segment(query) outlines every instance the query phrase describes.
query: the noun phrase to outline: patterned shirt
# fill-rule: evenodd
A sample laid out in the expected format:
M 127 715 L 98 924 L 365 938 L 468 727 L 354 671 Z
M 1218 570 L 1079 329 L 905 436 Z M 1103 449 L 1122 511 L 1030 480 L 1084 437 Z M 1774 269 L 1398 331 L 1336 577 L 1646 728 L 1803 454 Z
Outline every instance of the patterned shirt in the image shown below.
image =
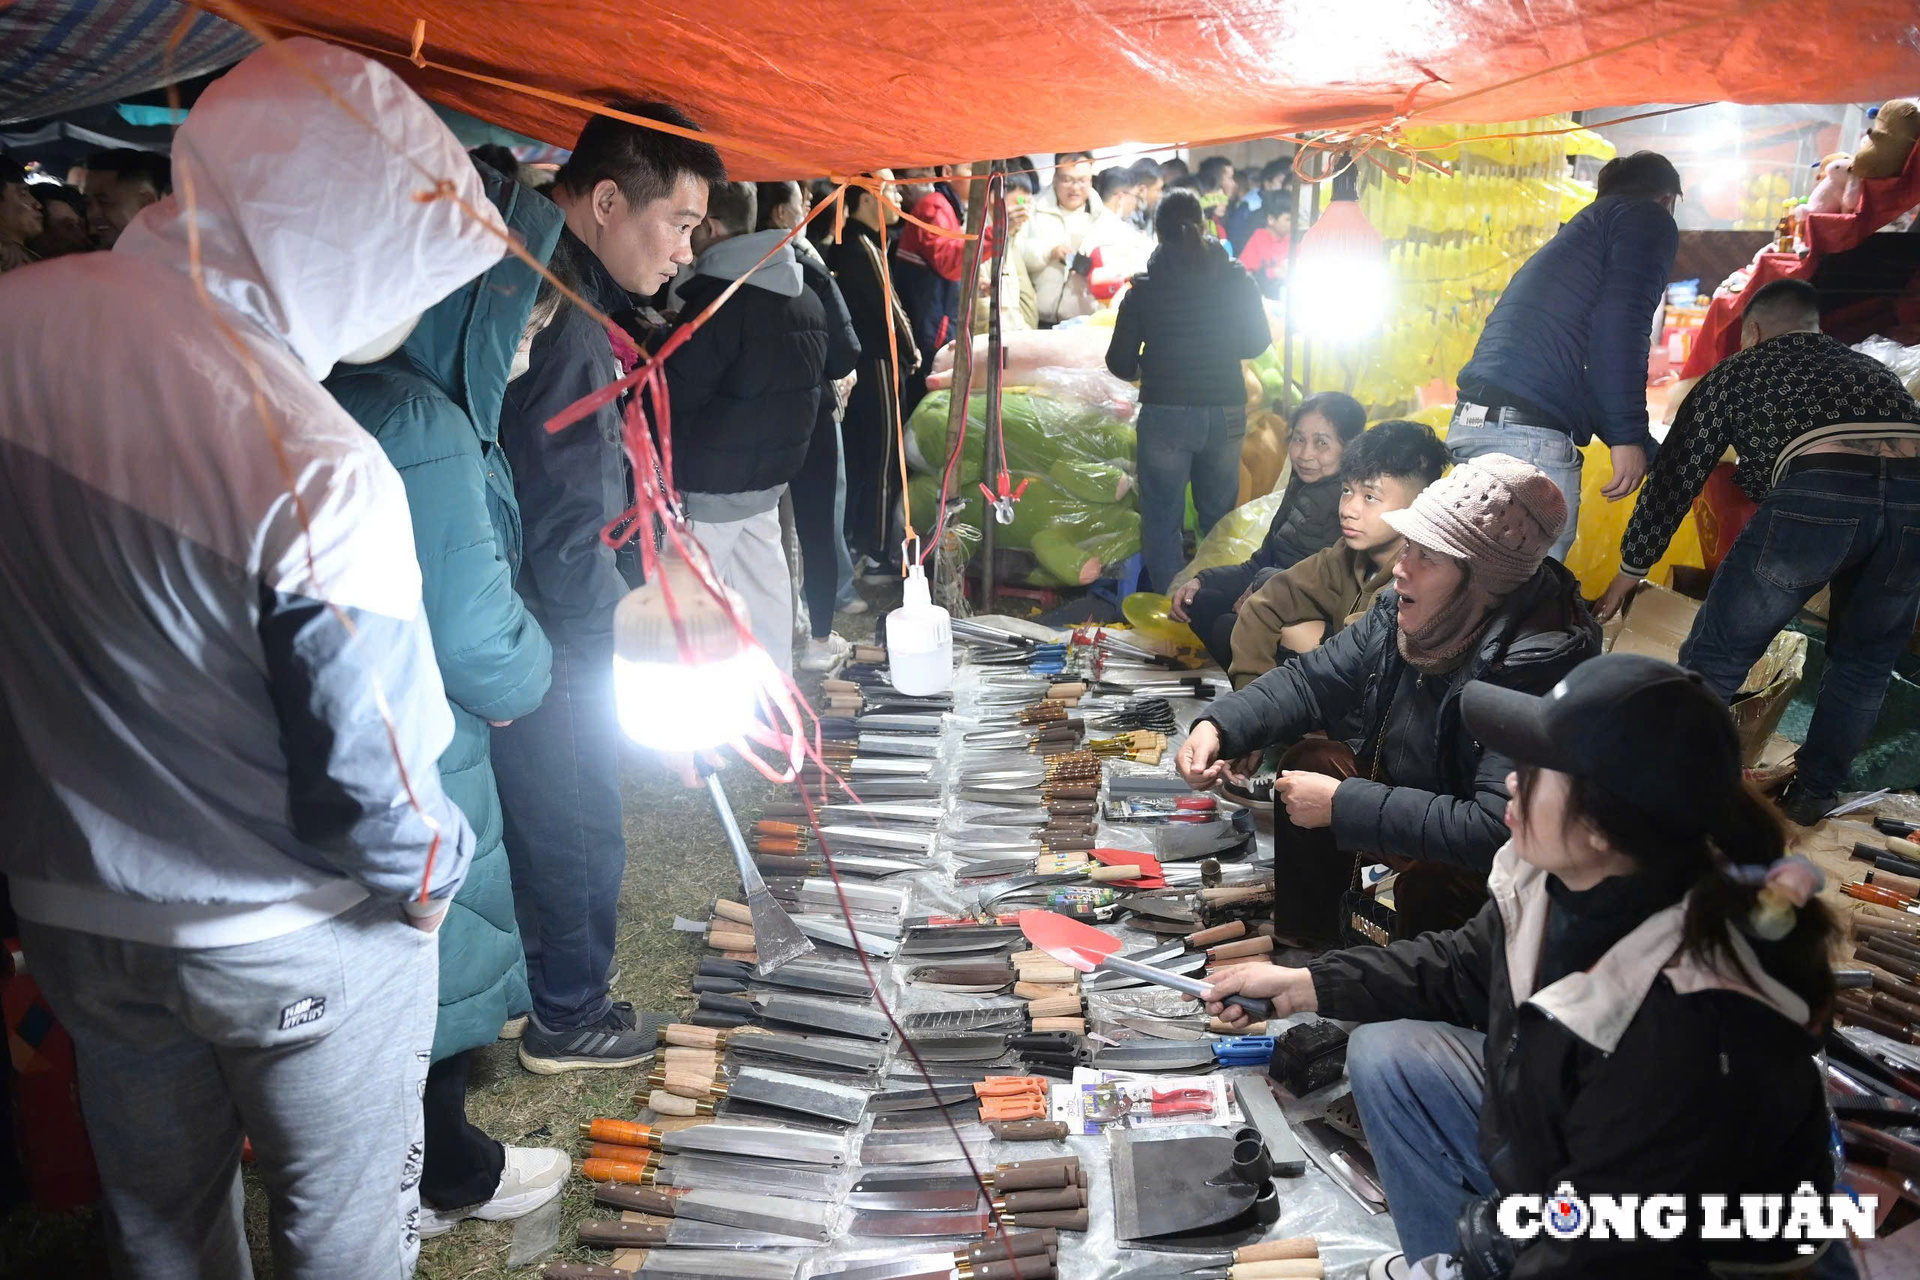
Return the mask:
M 1622 572 L 1643 578 L 1660 557 L 1724 452 L 1732 446 L 1739 459 L 1735 482 L 1754 502 L 1764 501 L 1771 491 L 1777 461 L 1802 438 L 1841 424 L 1888 424 L 1891 429 L 1881 434 L 1869 428 L 1834 433 L 1835 437 L 1876 434 L 1920 436 L 1920 406 L 1888 366 L 1820 332 L 1795 332 L 1768 339 L 1721 362 L 1691 390 L 1659 452 L 1621 542 Z

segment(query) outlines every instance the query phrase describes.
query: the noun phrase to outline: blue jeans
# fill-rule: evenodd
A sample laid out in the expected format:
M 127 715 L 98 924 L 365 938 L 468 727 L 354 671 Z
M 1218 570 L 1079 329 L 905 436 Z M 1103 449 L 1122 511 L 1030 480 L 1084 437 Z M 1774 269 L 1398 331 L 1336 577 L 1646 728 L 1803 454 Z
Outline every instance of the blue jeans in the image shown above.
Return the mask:
M 1800 784 L 1810 796 L 1833 795 L 1843 787 L 1852 759 L 1873 730 L 1895 664 L 1920 613 L 1920 468 L 1911 462 L 1834 454 L 1813 456 L 1779 483 L 1735 542 L 1717 574 L 1678 659 L 1723 698 L 1731 698 L 1773 638 L 1823 586 L 1832 585 L 1826 669 L 1804 745 L 1798 755 Z
M 1582 453 L 1566 433 L 1552 428 L 1489 421 L 1485 426 L 1461 425 L 1458 408 L 1446 442 L 1451 458 L 1456 464 L 1489 454 L 1504 454 L 1532 464 L 1546 474 L 1562 492 L 1568 506 L 1567 522 L 1560 536 L 1550 547 L 1548 555 L 1563 562 L 1575 539 L 1581 498 Z
M 1240 450 L 1247 423 L 1243 406 L 1182 406 L 1141 404 L 1137 426 L 1137 464 L 1144 564 L 1152 590 L 1164 592 L 1186 563 L 1183 538 L 1186 491 L 1190 482 L 1202 537 L 1235 506 L 1238 495 Z
M 1405 1020 L 1361 1025 L 1350 1034 L 1346 1071 L 1404 1253 L 1410 1261 L 1458 1249 L 1457 1220 L 1468 1201 L 1495 1194 L 1496 1189 L 1478 1151 L 1480 1112 L 1485 1089 L 1485 1034 L 1448 1024 Z
M 613 957 L 618 903 L 626 861 L 619 778 L 620 740 L 613 699 L 610 640 L 580 641 L 550 627 L 553 655 L 551 687 L 540 709 L 492 733 L 492 760 L 500 795 L 517 918 L 525 949 L 533 1012 L 544 1027 L 556 1030 L 584 1026 L 605 1016 L 611 1004 L 607 980 Z

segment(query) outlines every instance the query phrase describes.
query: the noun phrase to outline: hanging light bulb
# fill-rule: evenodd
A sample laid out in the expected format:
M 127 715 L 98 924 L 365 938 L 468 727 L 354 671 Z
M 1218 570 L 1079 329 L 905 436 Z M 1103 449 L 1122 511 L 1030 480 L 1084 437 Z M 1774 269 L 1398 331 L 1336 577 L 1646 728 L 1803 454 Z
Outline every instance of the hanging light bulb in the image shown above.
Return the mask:
M 738 628 L 695 569 L 669 545 L 662 549 L 655 578 L 630 592 L 615 609 L 613 677 L 617 716 L 624 731 L 639 745 L 663 752 L 682 753 L 712 748 L 741 738 L 753 727 L 763 688 L 778 677 L 770 657 L 757 646 L 742 643 Z M 736 616 L 744 617 L 747 609 L 738 594 L 720 585 Z
M 1391 270 L 1380 236 L 1360 208 L 1355 170 L 1351 164 L 1332 181 L 1332 200 L 1303 237 L 1288 288 L 1296 291 L 1292 308 L 1305 333 L 1337 343 L 1350 342 L 1378 330 L 1387 313 L 1391 286 Z

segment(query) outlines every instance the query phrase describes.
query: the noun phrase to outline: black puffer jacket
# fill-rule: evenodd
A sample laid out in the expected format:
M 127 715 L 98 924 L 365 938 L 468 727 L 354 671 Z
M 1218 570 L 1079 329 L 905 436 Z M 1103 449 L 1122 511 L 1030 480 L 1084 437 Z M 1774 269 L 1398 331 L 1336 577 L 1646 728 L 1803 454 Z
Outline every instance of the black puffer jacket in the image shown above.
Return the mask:
M 1198 261 L 1190 263 L 1156 251 L 1147 272 L 1135 277 L 1120 306 L 1106 358 L 1108 368 L 1117 378 L 1139 381 L 1142 404 L 1241 407 L 1247 402 L 1241 362 L 1259 356 L 1272 342 L 1259 289 L 1248 272 L 1211 241 Z
M 1488 885 L 1492 900 L 1465 926 L 1391 944 L 1331 952 L 1309 963 L 1320 1014 L 1335 1019 L 1436 1021 L 1486 1031 L 1485 1092 L 1480 1111 L 1480 1152 L 1499 1194 L 1552 1197 L 1564 1181 L 1580 1196 L 1682 1194 L 1695 1218 L 1680 1240 L 1560 1241 L 1543 1233 L 1520 1245 L 1512 1279 L 1705 1276 L 1710 1262 L 1780 1263 L 1795 1259 L 1793 1242 L 1753 1244 L 1698 1239 L 1698 1195 L 1790 1194 L 1805 1180 L 1823 1195 L 1833 1190 L 1828 1111 L 1805 1002 L 1765 976 L 1743 937 L 1729 935 L 1757 986 L 1722 966 L 1709 968 L 1679 952 L 1684 901 L 1649 914 L 1594 961 L 1535 991 L 1548 910 L 1548 874 L 1521 861 L 1509 848 L 1500 852 Z M 1738 1200 L 1730 1198 L 1727 1218 L 1738 1219 Z
M 1207 569 L 1196 575 L 1204 588 L 1231 592 L 1236 599 L 1247 590 L 1256 589 L 1276 573 L 1283 572 L 1309 556 L 1332 545 L 1340 536 L 1339 509 L 1342 481 L 1337 474 L 1308 484 L 1297 479 L 1291 480 L 1260 547 L 1246 562 Z
M 1481 746 L 1467 731 L 1458 700 L 1466 684 L 1478 680 L 1539 695 L 1548 692 L 1572 667 L 1600 653 L 1600 633 L 1571 574 L 1557 561 L 1547 560 L 1496 614 L 1473 657 L 1455 672 L 1424 677 L 1398 650 L 1397 594 L 1384 589 L 1366 616 L 1295 661 L 1266 673 L 1242 690 L 1217 700 L 1206 718 L 1219 728 L 1222 758 L 1235 757 L 1327 727 L 1357 713 L 1365 732 L 1353 744 L 1363 775 L 1341 781 L 1333 799 L 1333 830 L 1340 850 L 1450 862 L 1485 874 L 1508 835 L 1503 818 L 1509 796 L 1505 779 L 1514 762 Z M 1370 780 L 1377 753 L 1383 782 Z
M 790 245 L 746 279 L 745 284 L 668 359 L 666 371 L 671 400 L 675 481 L 681 491 L 723 494 L 772 489 L 791 480 L 800 470 L 816 421 L 825 383 L 829 333 L 823 305 L 807 283 Z M 681 316 L 687 321 L 704 311 L 723 290 L 757 263 L 786 233 L 776 230 L 724 240 L 701 255 L 693 278 L 680 288 Z

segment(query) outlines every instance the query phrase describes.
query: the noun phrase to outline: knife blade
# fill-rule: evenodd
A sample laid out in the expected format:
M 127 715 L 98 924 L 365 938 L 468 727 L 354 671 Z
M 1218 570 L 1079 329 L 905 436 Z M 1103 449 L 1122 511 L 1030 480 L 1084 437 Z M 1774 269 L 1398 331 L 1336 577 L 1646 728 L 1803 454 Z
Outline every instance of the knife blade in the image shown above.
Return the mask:
M 878 1071 L 884 1064 L 886 1056 L 885 1044 L 873 1040 L 851 1037 L 805 1036 L 763 1031 L 738 1036 L 729 1040 L 729 1049 L 744 1057 L 774 1058 L 816 1063 L 855 1073 Z
M 1001 1262 L 1009 1258 L 1028 1261 L 1030 1267 L 1021 1274 L 1031 1274 L 1034 1264 L 1049 1260 L 1059 1241 L 1056 1229 L 1006 1233 L 1004 1241 L 997 1235 L 965 1249 L 863 1262 L 835 1272 L 816 1275 L 813 1280 L 898 1280 L 943 1268 L 949 1273 L 964 1266 L 971 1275 L 983 1266 Z
M 1153 1072 L 1178 1071 L 1191 1074 L 1201 1074 L 1213 1071 L 1218 1064 L 1210 1041 L 1132 1041 L 1102 1048 L 1094 1052 L 1092 1064 L 1096 1069 Z
M 756 1231 L 822 1243 L 831 1238 L 832 1205 L 784 1197 L 737 1191 L 671 1190 L 615 1185 L 596 1187 L 595 1202 L 631 1211 Z
M 968 994 L 996 994 L 1010 990 L 1017 977 L 1017 971 L 1009 964 L 984 963 L 980 964 L 937 964 L 919 965 L 907 971 L 905 981 L 920 987 Z
M 863 777 L 883 777 L 925 780 L 930 778 L 934 764 L 933 760 L 924 760 L 883 757 L 855 756 L 843 771 L 855 779 L 856 787 Z
M 908 1014 L 902 1020 L 902 1027 L 909 1034 L 983 1032 L 993 1029 L 1010 1027 L 1024 1031 L 1026 1023 L 1024 1008 L 1018 1005 L 987 1006 L 952 1010 L 939 1010 Z
M 1008 937 L 999 931 L 978 930 L 967 928 L 943 928 L 911 932 L 900 944 L 896 953 L 900 958 L 938 956 L 978 955 L 1006 950 L 1019 941 L 1018 936 Z
M 903 1111 L 945 1107 L 978 1101 L 971 1084 L 941 1085 L 937 1084 L 932 1088 L 884 1089 L 873 1094 L 868 1100 L 868 1109 L 871 1114 L 879 1115 Z
M 914 714 L 909 713 L 895 714 L 866 714 L 856 717 L 853 722 L 856 728 L 863 731 L 869 729 L 891 732 L 937 735 L 943 732 L 945 721 L 944 713 Z
M 798 1074 L 757 1067 L 746 1067 L 738 1071 L 727 1084 L 713 1083 L 712 1092 L 719 1096 L 848 1123 L 857 1122 L 867 1111 L 868 1095 L 864 1090 Z
M 956 1141 L 953 1131 L 943 1126 L 937 1130 L 915 1130 L 899 1132 L 874 1131 L 867 1134 L 860 1146 L 859 1153 L 861 1165 L 905 1165 L 939 1163 L 959 1158 L 964 1154 L 978 1163 L 986 1159 L 993 1134 L 985 1125 L 977 1123 L 961 1123 L 956 1126 L 961 1137 Z
M 794 1280 L 801 1260 L 797 1257 L 763 1256 L 696 1248 L 655 1248 L 647 1251 L 644 1263 L 633 1274 L 634 1280 Z
M 870 1000 L 873 994 L 872 984 L 858 968 L 816 961 L 792 961 L 764 978 L 748 963 L 707 956 L 699 962 L 698 975 L 735 980 L 756 985 L 770 985 L 824 994 Z
M 582 1138 L 646 1148 L 666 1153 L 727 1158 L 741 1157 L 839 1168 L 847 1162 L 847 1144 L 843 1136 L 770 1125 L 739 1122 L 710 1122 L 665 1133 L 637 1122 L 599 1119 L 579 1125 Z
M 996 1217 L 995 1211 L 988 1209 L 957 1213 L 899 1213 L 856 1211 L 851 1214 L 845 1229 L 849 1235 L 887 1238 L 910 1238 L 976 1235 L 991 1229 Z M 1004 1226 L 1054 1227 L 1063 1230 L 1086 1231 L 1088 1223 L 1088 1211 L 1083 1208 L 996 1215 Z
M 927 870 L 930 864 L 917 860 L 844 853 L 835 850 L 831 866 L 845 876 L 867 879 L 882 879 L 896 875 Z M 825 858 L 796 854 L 789 855 L 763 853 L 755 855 L 755 862 L 764 877 L 770 879 L 804 879 L 827 875 L 830 869 Z
M 893 1031 L 884 1014 L 867 1005 L 777 992 L 749 992 L 738 997 L 703 993 L 698 1000 L 699 1009 L 738 1016 L 744 1015 L 811 1031 L 825 1031 L 870 1040 L 887 1040 Z
M 927 831 L 842 823 L 836 822 L 819 827 L 819 833 L 827 847 L 836 851 L 843 844 L 856 844 L 864 846 L 904 850 L 924 856 L 931 854 L 933 836 Z
M 837 1199 L 844 1174 L 835 1170 L 686 1155 L 661 1158 L 652 1166 L 655 1172 L 653 1185 L 689 1189 L 723 1190 L 734 1189 L 820 1201 Z
M 865 1175 L 850 1189 L 846 1201 L 849 1208 L 894 1211 L 958 1212 L 980 1208 L 982 1183 L 997 1196 L 1032 1190 L 1062 1189 L 1075 1186 L 1080 1166 L 1077 1156 L 1010 1163 L 982 1173 L 978 1179 L 972 1175 L 925 1175 L 878 1173 Z M 1008 1202 L 1008 1207 L 1015 1212 L 1024 1201 Z
M 578 1225 L 578 1243 L 590 1247 L 620 1249 L 651 1249 L 667 1245 L 733 1253 L 774 1248 L 793 1248 L 800 1243 L 796 1238 L 782 1234 L 728 1227 L 700 1221 L 675 1219 L 668 1222 L 602 1221 L 582 1220 Z
M 815 940 L 862 952 L 872 957 L 885 959 L 892 955 L 899 945 L 892 939 L 865 929 L 855 932 L 840 921 L 818 916 L 795 914 L 790 917 L 803 934 Z
M 922 1060 L 931 1063 L 988 1062 L 1005 1055 L 1009 1044 L 1005 1035 L 976 1034 L 944 1036 L 910 1036 L 911 1045 Z

